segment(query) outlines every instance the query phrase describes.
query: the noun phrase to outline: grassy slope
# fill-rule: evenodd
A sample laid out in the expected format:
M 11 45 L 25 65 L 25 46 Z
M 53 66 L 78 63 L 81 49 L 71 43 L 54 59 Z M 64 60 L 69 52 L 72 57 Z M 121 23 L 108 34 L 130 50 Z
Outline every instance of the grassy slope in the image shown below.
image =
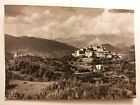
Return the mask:
M 20 93 L 22 93 L 26 94 L 24 93 L 32 95 L 34 94 L 38 94 L 41 90 L 42 89 L 43 89 L 48 86 L 52 85 L 52 84 L 56 82 L 34 82 L 26 81 L 16 80 L 12 80 L 11 83 L 11 85 L 16 86 L 14 88 L 9 91 L 15 90 Z

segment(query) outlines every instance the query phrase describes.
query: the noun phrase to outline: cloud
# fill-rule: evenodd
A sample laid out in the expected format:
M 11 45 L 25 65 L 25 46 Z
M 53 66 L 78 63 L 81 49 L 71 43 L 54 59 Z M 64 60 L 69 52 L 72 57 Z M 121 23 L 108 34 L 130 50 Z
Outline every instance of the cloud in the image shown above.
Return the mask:
M 110 9 L 109 12 L 120 13 L 134 13 L 134 10 L 121 9 Z
M 5 21 L 5 33 L 10 34 L 16 36 L 29 36 L 45 38 L 52 39 L 73 37 L 80 38 L 80 36 L 89 35 L 93 35 L 104 34 L 108 35 L 112 34 L 119 35 L 127 35 L 131 33 L 133 33 L 134 29 L 133 28 L 133 13 L 127 12 L 122 13 L 116 12 L 110 12 L 109 10 L 105 9 L 104 13 L 103 11 L 102 13 L 100 9 L 86 9 L 80 8 L 82 9 L 76 8 L 69 8 L 51 7 L 47 8 L 43 7 L 44 8 L 38 7 L 32 7 L 28 6 L 30 7 L 24 7 L 21 12 L 25 14 L 23 15 L 9 16 L 6 16 Z
M 8 16 L 14 16 L 12 17 L 19 15 L 23 15 L 24 13 L 22 11 L 22 6 L 18 6 L 14 5 L 16 6 L 9 5 L 5 5 L 5 15 Z
M 95 17 L 95 25 L 92 27 L 94 27 L 93 32 L 97 34 L 116 34 L 129 33 L 133 33 L 134 31 L 133 26 L 134 28 L 133 22 L 134 24 L 133 18 L 133 14 L 131 13 L 111 13 L 107 11 L 105 11 L 102 15 L 97 17 L 96 19 Z

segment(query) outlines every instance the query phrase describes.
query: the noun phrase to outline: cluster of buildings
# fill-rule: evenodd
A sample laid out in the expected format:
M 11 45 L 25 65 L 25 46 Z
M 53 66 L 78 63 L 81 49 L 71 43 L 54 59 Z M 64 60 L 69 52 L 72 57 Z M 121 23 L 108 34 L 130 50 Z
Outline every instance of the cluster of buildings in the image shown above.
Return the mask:
M 101 45 L 99 46 L 92 46 L 80 49 L 76 51 L 74 51 L 76 52 L 72 54 L 72 56 L 77 57 L 93 58 L 97 57 L 98 58 L 110 58 L 117 57 L 122 58 L 122 56 L 115 53 L 116 52 L 107 51 L 105 47 Z
M 29 56 L 34 56 L 34 54 L 30 53 L 21 53 L 17 51 L 13 52 L 12 51 L 13 58 L 23 57 L 26 56 L 31 55 Z

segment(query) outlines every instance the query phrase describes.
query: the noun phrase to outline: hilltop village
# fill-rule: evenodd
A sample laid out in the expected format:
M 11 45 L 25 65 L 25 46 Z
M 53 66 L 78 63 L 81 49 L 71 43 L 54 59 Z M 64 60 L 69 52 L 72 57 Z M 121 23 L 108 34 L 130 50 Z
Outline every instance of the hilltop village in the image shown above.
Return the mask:
M 119 54 L 117 54 L 114 52 L 113 52 L 106 50 L 107 49 L 103 46 L 102 45 L 98 46 L 93 46 L 95 47 L 92 46 L 80 49 L 81 50 L 74 51 L 76 52 L 71 55 L 75 57 L 91 58 L 96 58 L 94 57 L 99 58 L 103 58 L 108 59 L 115 58 L 119 57 L 118 58 L 122 59 L 123 55 Z
M 111 63 L 115 62 L 120 61 L 123 59 L 123 54 L 117 54 L 114 52 L 113 52 L 106 50 L 107 49 L 103 46 L 102 45 L 98 46 L 92 46 L 80 49 L 76 51 L 71 55 L 74 57 L 81 60 L 81 63 L 83 60 L 84 64 L 89 63 L 87 64 L 91 63 L 89 64 L 97 66 L 96 67 L 96 69 L 101 69 L 102 66 L 103 68 L 103 64 L 108 63 L 106 62 Z M 119 63 L 121 62 L 118 62 Z

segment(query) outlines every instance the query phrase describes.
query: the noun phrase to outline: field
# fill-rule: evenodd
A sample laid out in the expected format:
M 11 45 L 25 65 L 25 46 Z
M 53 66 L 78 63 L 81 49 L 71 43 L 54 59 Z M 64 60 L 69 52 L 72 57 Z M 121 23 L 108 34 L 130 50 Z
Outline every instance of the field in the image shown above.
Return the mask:
M 24 93 L 32 95 L 37 94 L 38 94 L 42 91 L 40 90 L 43 89 L 46 87 L 50 86 L 55 82 L 35 82 L 25 81 L 17 80 L 14 80 L 10 81 L 11 86 L 16 88 L 9 89 L 11 90 L 9 91 L 14 91 L 15 90 L 20 93 Z

